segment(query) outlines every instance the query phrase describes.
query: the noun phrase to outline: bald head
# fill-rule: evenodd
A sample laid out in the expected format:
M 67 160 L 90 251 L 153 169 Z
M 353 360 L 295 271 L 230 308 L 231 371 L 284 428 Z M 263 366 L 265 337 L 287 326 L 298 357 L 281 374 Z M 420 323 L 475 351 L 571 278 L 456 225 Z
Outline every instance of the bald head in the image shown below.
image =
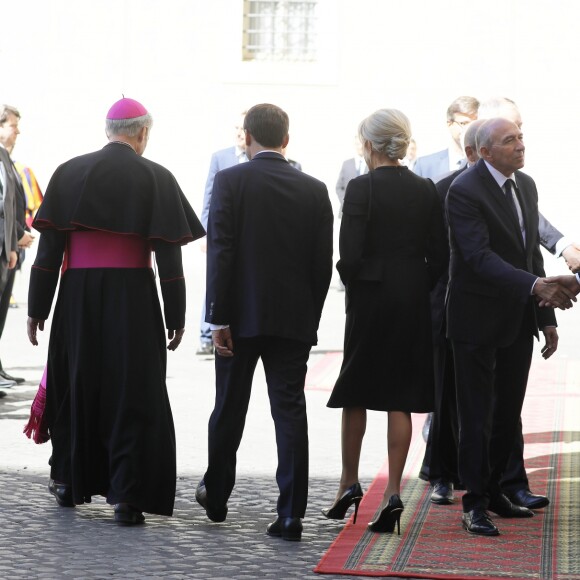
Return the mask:
M 478 116 L 479 119 L 488 119 L 500 117 L 508 120 L 516 124 L 521 129 L 523 122 L 518 107 L 514 101 L 505 97 L 493 97 L 482 102 L 479 109 Z

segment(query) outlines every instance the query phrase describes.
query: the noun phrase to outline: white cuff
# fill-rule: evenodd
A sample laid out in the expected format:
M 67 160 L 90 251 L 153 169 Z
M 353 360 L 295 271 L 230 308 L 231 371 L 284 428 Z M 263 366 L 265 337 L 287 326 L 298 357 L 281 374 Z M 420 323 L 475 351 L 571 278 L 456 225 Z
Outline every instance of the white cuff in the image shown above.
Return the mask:
M 557 258 L 561 257 L 562 253 L 566 248 L 574 243 L 573 240 L 570 239 L 564 236 L 559 240 L 558 241 L 555 246 L 554 254 Z

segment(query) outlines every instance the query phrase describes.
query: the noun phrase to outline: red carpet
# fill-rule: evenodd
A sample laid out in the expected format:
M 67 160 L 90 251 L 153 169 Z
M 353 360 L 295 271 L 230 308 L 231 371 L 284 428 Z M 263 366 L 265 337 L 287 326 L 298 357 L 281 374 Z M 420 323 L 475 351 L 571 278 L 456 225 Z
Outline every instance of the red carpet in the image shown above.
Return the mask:
M 533 518 L 523 520 L 493 517 L 501 532 L 501 536 L 488 538 L 469 535 L 461 527 L 461 502 L 457 501 L 453 506 L 436 506 L 429 501 L 429 486 L 416 477 L 425 447 L 420 436 L 422 414 L 414 426 L 414 436 L 401 496 L 405 506 L 401 522 L 401 537 L 394 534 L 374 534 L 367 531 L 366 524 L 374 518 L 385 486 L 386 466 L 382 468 L 365 495 L 360 507 L 356 526 L 349 521 L 316 567 L 315 573 L 424 578 L 540 580 L 580 580 L 580 514 L 578 507 L 580 496 L 580 364 L 576 362 L 534 360 L 523 415 L 526 450 L 526 463 L 533 492 L 550 496 L 552 503 L 547 509 L 538 511 Z

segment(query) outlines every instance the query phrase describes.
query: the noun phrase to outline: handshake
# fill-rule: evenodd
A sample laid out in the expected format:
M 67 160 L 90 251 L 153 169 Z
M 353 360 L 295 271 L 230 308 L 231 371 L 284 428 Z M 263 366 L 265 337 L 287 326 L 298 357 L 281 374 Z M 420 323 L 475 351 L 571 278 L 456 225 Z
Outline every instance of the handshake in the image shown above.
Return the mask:
M 576 296 L 580 291 L 580 283 L 575 275 L 562 275 L 545 278 L 539 278 L 535 284 L 532 291 L 541 307 L 550 307 L 554 308 L 567 309 L 573 306 L 572 302 L 576 302 Z

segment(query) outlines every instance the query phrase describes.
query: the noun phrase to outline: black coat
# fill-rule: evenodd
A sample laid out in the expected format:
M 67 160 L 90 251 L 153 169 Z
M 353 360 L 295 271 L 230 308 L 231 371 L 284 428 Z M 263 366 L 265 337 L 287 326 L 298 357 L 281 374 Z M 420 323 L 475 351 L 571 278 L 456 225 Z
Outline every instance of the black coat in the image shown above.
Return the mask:
M 340 234 L 340 260 L 337 267 L 346 286 L 346 323 L 344 357 L 342 368 L 329 403 L 331 407 L 361 406 L 370 409 L 427 412 L 433 409 L 433 368 L 431 322 L 429 293 L 447 266 L 448 253 L 439 198 L 432 182 L 416 175 L 405 167 L 381 167 L 350 182 L 347 188 Z
M 311 344 L 317 342 L 317 331 L 332 272 L 332 240 L 333 214 L 326 186 L 314 178 L 291 167 L 281 154 L 266 151 L 248 162 L 218 172 L 215 178 L 208 222 L 208 238 L 206 306 L 206 322 L 229 325 L 236 337 L 273 336 L 298 340 Z

